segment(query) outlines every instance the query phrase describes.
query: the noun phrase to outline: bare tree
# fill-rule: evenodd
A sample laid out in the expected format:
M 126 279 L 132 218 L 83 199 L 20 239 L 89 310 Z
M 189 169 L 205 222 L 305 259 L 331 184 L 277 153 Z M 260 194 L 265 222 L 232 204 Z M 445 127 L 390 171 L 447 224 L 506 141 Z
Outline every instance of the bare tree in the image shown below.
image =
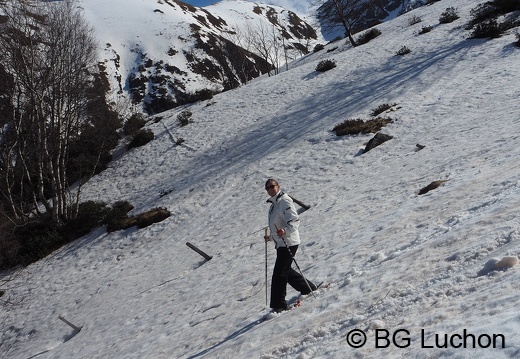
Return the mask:
M 248 41 L 253 52 L 259 55 L 263 59 L 274 66 L 272 70 L 275 75 L 279 72 L 279 67 L 281 64 L 281 57 L 284 51 L 283 47 L 284 43 L 279 32 L 274 25 L 268 25 L 262 22 L 259 22 L 255 25 L 248 24 L 246 30 Z M 268 75 L 272 75 L 271 70 L 269 70 Z
M 220 41 L 220 47 L 224 49 L 229 58 L 235 59 L 236 66 L 235 67 L 239 77 L 244 84 L 248 82 L 252 76 L 250 73 L 250 61 L 248 57 L 251 53 L 251 44 L 250 39 L 244 31 L 244 29 L 238 28 L 234 28 L 234 30 L 223 34 L 224 41 Z M 227 84 L 228 82 L 227 88 L 232 88 L 237 86 L 231 85 L 234 79 L 226 79 Z M 237 46 L 232 46 L 233 44 Z
M 49 214 L 55 224 L 74 216 L 78 196 L 69 194 L 67 165 L 71 143 L 80 133 L 80 127 L 85 118 L 85 110 L 88 102 L 86 94 L 91 86 L 92 73 L 96 65 L 96 45 L 92 30 L 84 20 L 74 1 L 66 0 L 62 2 L 46 2 L 40 1 L 26 2 L 10 1 L 0 4 L 1 19 L 0 24 L 0 189 L 0 194 L 9 207 L 9 211 L 15 219 L 23 221 L 33 215 Z
M 348 37 L 352 46 L 358 46 L 352 35 L 353 30 L 357 25 L 371 9 L 381 6 L 381 0 L 316 0 L 314 4 L 317 8 L 316 13 L 317 19 L 321 22 L 322 28 L 324 32 L 333 32 L 336 28 L 341 27 L 344 29 L 346 38 Z

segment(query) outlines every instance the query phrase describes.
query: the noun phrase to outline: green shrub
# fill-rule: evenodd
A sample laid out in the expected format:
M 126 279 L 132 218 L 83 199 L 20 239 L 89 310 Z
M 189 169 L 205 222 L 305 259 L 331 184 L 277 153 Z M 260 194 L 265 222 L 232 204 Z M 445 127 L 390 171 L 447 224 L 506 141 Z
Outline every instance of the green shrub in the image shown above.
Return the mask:
M 324 72 L 332 69 L 336 67 L 336 63 L 335 60 L 326 59 L 328 60 L 323 60 L 318 63 L 315 70 L 319 72 Z
M 365 44 L 374 39 L 380 35 L 381 35 L 381 31 L 377 28 L 373 28 L 366 31 L 359 36 L 356 42 L 359 45 Z
M 145 145 L 154 139 L 154 134 L 151 130 L 147 129 L 142 129 L 137 132 L 128 146 L 128 149 L 144 146 Z
M 441 15 L 439 19 L 439 23 L 443 24 L 450 23 L 460 18 L 459 17 L 459 16 L 456 9 L 453 7 L 448 7 Z
M 389 118 L 379 117 L 365 121 L 361 119 L 349 119 L 335 126 L 333 129 L 337 136 L 352 135 L 358 134 L 375 133 L 379 131 L 388 124 L 393 122 L 393 120 Z

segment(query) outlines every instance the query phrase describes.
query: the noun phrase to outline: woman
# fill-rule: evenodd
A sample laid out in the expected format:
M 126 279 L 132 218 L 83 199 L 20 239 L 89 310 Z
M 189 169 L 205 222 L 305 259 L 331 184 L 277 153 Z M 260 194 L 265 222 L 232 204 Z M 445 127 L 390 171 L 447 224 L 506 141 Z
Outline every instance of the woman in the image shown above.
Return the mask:
M 269 210 L 268 219 L 270 235 L 264 237 L 266 241 L 274 240 L 277 255 L 272 277 L 270 307 L 276 312 L 280 312 L 289 309 L 285 299 L 287 283 L 303 295 L 309 294 L 312 291 L 316 290 L 316 286 L 311 282 L 307 280 L 298 272 L 291 267 L 292 262 L 300 243 L 300 239 L 298 230 L 299 224 L 299 217 L 293 201 L 290 196 L 281 191 L 278 182 L 273 179 L 269 179 L 264 186 L 270 198 L 266 201 L 272 205 Z

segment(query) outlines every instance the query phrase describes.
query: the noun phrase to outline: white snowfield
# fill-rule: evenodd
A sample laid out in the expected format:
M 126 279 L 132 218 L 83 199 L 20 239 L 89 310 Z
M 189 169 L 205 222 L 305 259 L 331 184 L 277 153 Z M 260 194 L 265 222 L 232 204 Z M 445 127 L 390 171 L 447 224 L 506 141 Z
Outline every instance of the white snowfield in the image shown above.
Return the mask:
M 273 77 L 264 77 L 207 101 L 162 113 L 146 126 L 155 133 L 155 140 L 118 157 L 107 170 L 91 180 L 84 188 L 83 200 L 130 201 L 136 214 L 155 207 L 165 207 L 173 213 L 167 220 L 139 230 L 135 228 L 108 234 L 102 227 L 13 276 L 1 303 L 0 357 L 13 359 L 174 358 L 294 358 L 514 358 L 520 356 L 520 300 L 519 295 L 520 211 L 520 48 L 514 46 L 516 29 L 494 40 L 468 40 L 470 33 L 464 29 L 472 10 L 480 1 L 460 0 L 454 3 L 444 0 L 376 26 L 383 34 L 367 44 L 353 48 L 340 41 L 293 63 L 291 69 Z M 266 226 L 268 205 L 263 183 L 270 177 L 276 178 L 286 192 L 312 207 L 300 215 L 302 244 L 296 258 L 305 275 L 314 282 L 333 282 L 332 287 L 304 300 L 302 306 L 258 324 L 257 320 L 268 312 L 265 303 L 265 257 L 262 227 Z M 395 121 L 380 131 L 394 138 L 363 155 L 361 151 L 374 134 L 338 137 L 330 129 L 349 118 L 369 119 L 371 111 L 383 104 L 395 105 L 384 115 Z M 461 18 L 450 24 L 439 24 L 440 14 L 453 5 Z M 315 71 L 316 65 L 323 59 L 335 59 L 337 67 L 321 74 Z M 193 113 L 191 125 L 179 127 L 176 116 L 186 108 Z M 437 180 L 449 180 L 424 195 L 417 195 L 420 189 Z M 185 245 L 190 242 L 213 257 L 209 262 Z M 268 259 L 269 277 L 274 263 L 275 251 L 269 244 Z M 404 45 L 412 51 L 406 56 L 395 56 Z M 420 28 L 432 25 L 432 31 L 418 36 Z M 416 25 L 408 24 L 414 14 L 423 20 Z M 58 317 L 82 329 L 78 333 Z M 299 295 L 289 287 L 288 300 Z M 184 138 L 184 145 L 175 145 L 177 138 Z

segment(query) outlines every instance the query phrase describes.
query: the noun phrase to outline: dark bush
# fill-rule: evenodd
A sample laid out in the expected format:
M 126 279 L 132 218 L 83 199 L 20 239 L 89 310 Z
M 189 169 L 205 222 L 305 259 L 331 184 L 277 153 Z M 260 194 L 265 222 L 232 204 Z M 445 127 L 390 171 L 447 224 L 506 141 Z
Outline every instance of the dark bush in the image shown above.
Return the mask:
M 472 33 L 470 38 L 497 38 L 502 35 L 502 31 L 499 26 L 496 19 L 487 19 L 482 22 L 475 25 Z
M 143 129 L 139 131 L 138 131 L 128 146 L 128 149 L 144 146 L 145 145 L 154 139 L 154 134 L 151 130 L 147 129 Z
M 471 18 L 466 29 L 469 30 L 474 26 L 479 23 L 483 21 L 496 18 L 497 14 L 497 8 L 493 6 L 490 2 L 480 4 L 474 8 L 470 12 Z
M 137 133 L 137 131 L 141 129 L 146 124 L 146 120 L 144 115 L 140 113 L 135 113 L 128 119 L 123 127 L 123 133 L 128 136 L 129 135 L 133 135 Z
M 514 45 L 518 47 L 520 47 L 520 33 L 518 32 L 517 31 L 515 35 L 516 37 L 516 42 L 514 42 Z
M 411 51 L 408 47 L 404 46 L 400 48 L 396 53 L 397 56 L 402 56 L 410 53 Z
M 107 227 L 107 232 L 112 232 L 121 229 L 125 227 L 125 223 L 128 219 L 128 213 L 134 208 L 129 202 L 125 201 L 117 201 L 108 212 L 104 218 L 103 222 Z
M 315 70 L 319 72 L 324 72 L 332 69 L 336 67 L 336 63 L 335 60 L 326 59 L 328 60 L 323 60 L 318 63 Z
M 9 268 L 14 266 L 13 261 L 19 251 L 19 243 L 14 236 L 14 232 L 16 227 L 14 223 L 10 221 L 4 213 L 0 210 L 0 270 Z
M 502 14 L 520 10 L 520 1 L 516 0 L 494 0 L 490 2 L 498 9 L 498 11 Z
M 65 244 L 57 230 L 49 224 L 47 223 L 40 223 L 42 222 L 27 224 L 25 225 L 18 230 L 16 234 L 19 244 L 19 250 L 14 261 L 14 265 L 19 265 L 26 266 L 39 260 L 45 257 Z
M 442 13 L 439 19 L 439 23 L 443 24 L 450 23 L 460 18 L 459 17 L 459 16 L 456 9 L 453 7 L 449 7 Z
M 155 114 L 163 112 L 171 109 L 176 107 L 180 105 L 175 98 L 168 94 L 164 94 L 162 95 L 158 94 L 152 95 L 154 94 L 147 94 L 151 99 L 144 102 L 144 109 L 146 113 L 151 114 Z
M 365 44 L 374 39 L 380 35 L 381 35 L 381 31 L 377 28 L 373 28 L 366 31 L 359 36 L 356 42 L 359 45 Z
M 361 119 L 350 119 L 343 122 L 335 126 L 333 129 L 337 136 L 352 135 L 358 134 L 375 133 L 379 131 L 388 124 L 393 122 L 393 119 L 379 117 L 365 121 Z
M 430 32 L 433 28 L 433 26 L 423 26 L 419 32 L 418 31 L 419 36 L 420 34 L 424 34 Z
M 88 201 L 79 204 L 77 208 L 77 217 L 58 226 L 53 225 L 51 221 L 43 219 L 33 222 L 16 224 L 10 222 L 0 223 L 0 269 L 8 269 L 19 265 L 26 266 L 45 257 L 61 247 L 89 233 L 93 229 L 102 225 L 107 225 L 107 232 L 123 228 L 139 225 L 139 217 L 128 218 L 127 213 L 134 208 L 128 201 L 118 201 L 111 207 L 101 201 Z M 143 224 L 165 217 L 164 209 L 156 210 L 157 214 L 144 219 Z
M 101 225 L 110 209 L 107 204 L 101 201 L 87 201 L 79 204 L 78 209 L 78 213 L 76 217 L 63 225 L 59 230 L 59 233 L 65 244 L 89 233 L 92 229 Z
M 323 50 L 325 46 L 322 44 L 319 44 L 315 45 L 315 46 L 313 50 L 313 52 L 317 52 Z
M 518 15 L 513 15 L 505 19 L 501 24 L 498 20 L 498 17 L 517 10 L 520 10 L 520 1 L 516 0 L 495 0 L 480 4 L 471 10 L 472 19 L 467 23 L 466 30 L 474 29 L 470 37 L 471 38 L 496 38 L 501 36 L 506 31 L 520 25 L 520 20 Z
M 37 221 L 13 225 L 13 230 L 6 232 L 4 227 L 2 233 L 9 235 L 0 239 L 0 268 L 5 269 L 14 267 L 19 265 L 26 266 L 43 258 L 64 245 L 88 233 L 95 227 L 100 225 L 108 209 L 103 202 L 88 201 L 79 205 L 77 209 L 78 213 L 76 218 L 58 226 L 53 225 L 52 221 L 42 218 Z
M 182 126 L 186 126 L 193 121 L 191 120 L 192 112 L 188 110 L 185 110 L 178 114 L 177 119 L 181 127 Z
M 192 103 L 200 101 L 212 99 L 213 97 L 213 92 L 209 89 L 203 89 L 197 91 L 193 93 L 189 93 L 185 94 L 182 102 L 185 103 Z

